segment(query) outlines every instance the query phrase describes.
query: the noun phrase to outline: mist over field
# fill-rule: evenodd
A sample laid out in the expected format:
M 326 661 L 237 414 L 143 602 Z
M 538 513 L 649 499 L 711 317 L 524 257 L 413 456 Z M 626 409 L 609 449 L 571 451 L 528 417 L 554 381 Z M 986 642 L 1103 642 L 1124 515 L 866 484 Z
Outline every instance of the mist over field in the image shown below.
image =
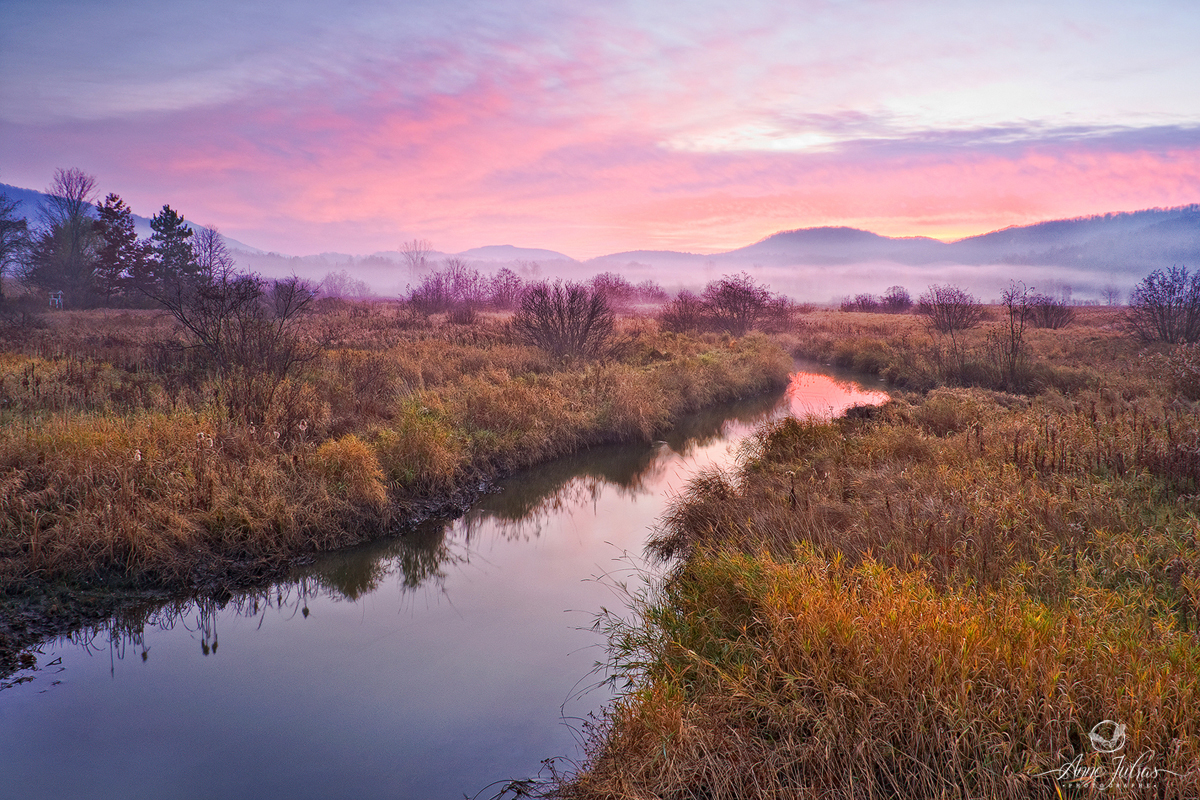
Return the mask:
M 723 274 L 743 271 L 798 301 L 830 304 L 860 293 L 880 293 L 893 284 L 918 292 L 931 283 L 953 283 L 992 300 L 1013 280 L 1021 280 L 1043 292 L 1079 302 L 1098 301 L 1115 291 L 1122 297 L 1149 272 L 1175 264 L 1200 263 L 1200 206 L 1192 205 L 1173 209 L 1155 209 L 1014 227 L 949 243 L 923 237 L 891 238 L 852 228 L 815 228 L 782 232 L 745 247 L 722 253 L 705 254 L 671 251 L 629 251 L 580 261 L 557 251 L 508 245 L 481 247 L 458 253 L 430 252 L 430 267 L 454 256 L 486 274 L 507 267 L 528 280 L 550 276 L 583 281 L 600 272 L 618 272 L 634 283 L 652 279 L 669 291 L 698 288 Z M 418 276 L 408 268 L 400 250 L 361 255 L 330 253 L 297 257 L 234 249 L 242 264 L 267 276 L 295 274 L 315 280 L 340 269 L 365 282 L 380 296 L 401 296 Z

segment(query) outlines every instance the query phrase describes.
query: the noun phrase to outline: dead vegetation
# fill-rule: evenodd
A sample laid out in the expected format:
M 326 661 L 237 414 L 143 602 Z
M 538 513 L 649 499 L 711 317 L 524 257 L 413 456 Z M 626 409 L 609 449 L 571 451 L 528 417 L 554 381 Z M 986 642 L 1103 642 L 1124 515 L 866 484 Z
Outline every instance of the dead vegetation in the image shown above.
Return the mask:
M 811 315 L 793 340 L 794 350 L 935 389 L 921 394 L 901 394 L 883 408 L 861 408 L 836 421 L 785 420 L 762 432 L 736 472 L 704 474 L 675 503 L 651 549 L 675 565 L 667 582 L 637 599 L 632 623 L 613 616 L 602 621 L 611 640 L 609 675 L 631 685 L 596 734 L 587 769 L 555 788 L 562 797 L 738 798 L 765 797 L 1058 798 L 1116 792 L 1128 797 L 1185 798 L 1200 795 L 1200 605 L 1200 411 L 1195 404 L 1192 346 L 1146 350 L 1126 334 L 1120 312 L 1083 308 L 1072 325 L 1054 333 L 1026 330 L 1028 352 L 1016 384 L 989 352 L 987 321 L 958 340 L 961 363 L 914 318 L 861 314 Z M 1105 719 L 1126 725 L 1125 763 L 1093 746 L 1089 735 Z M 1146 769 L 1136 781 L 1117 771 L 1141 758 Z M 1007 327 L 1002 308 L 985 310 Z
M 231 361 L 216 358 L 159 312 L 61 312 L 46 317 L 50 327 L 8 341 L 0 355 L 0 576 L 7 591 L 56 579 L 176 586 L 226 571 L 275 571 L 299 554 L 336 548 L 376 534 L 460 495 L 496 475 L 604 441 L 654 436 L 680 414 L 782 384 L 792 360 L 762 335 L 738 339 L 660 333 L 652 321 L 629 317 L 616 321 L 616 333 L 626 345 L 619 357 L 588 361 L 557 357 L 522 342 L 503 315 L 480 313 L 474 324 L 460 325 L 402 304 L 323 301 L 286 318 L 288 340 L 312 351 L 285 370 L 263 375 L 256 361 L 238 361 L 240 337 L 231 337 Z M 244 403 L 230 402 L 231 379 L 244 372 L 260 377 Z M 281 316 L 252 314 L 249 328 L 279 326 Z

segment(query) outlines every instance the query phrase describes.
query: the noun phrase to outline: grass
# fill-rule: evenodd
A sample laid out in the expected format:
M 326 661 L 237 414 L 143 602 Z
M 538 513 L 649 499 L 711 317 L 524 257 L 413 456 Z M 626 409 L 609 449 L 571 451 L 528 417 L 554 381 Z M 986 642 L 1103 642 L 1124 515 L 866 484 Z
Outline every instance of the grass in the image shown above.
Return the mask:
M 302 336 L 321 344 L 320 355 L 282 383 L 259 426 L 229 416 L 217 383 L 162 316 L 151 312 L 67 312 L 48 315 L 49 328 L 23 331 L 0 351 L 0 580 L 9 594 L 52 581 L 182 587 L 216 578 L 276 572 L 299 555 L 335 549 L 379 534 L 468 493 L 495 476 L 602 442 L 653 437 L 680 415 L 710 404 L 754 394 L 784 382 L 792 359 L 768 337 L 684 336 L 659 332 L 654 323 L 637 317 L 621 320 L 622 355 L 605 361 L 561 361 L 517 342 L 505 318 L 484 314 L 471 326 L 413 315 L 404 305 L 334 303 L 305 319 Z
M 1145 349 L 1122 334 L 1108 310 L 1088 310 L 1068 329 L 1030 336 L 1026 368 L 1015 386 L 990 369 L 987 328 L 966 337 L 963 364 L 953 364 L 913 318 L 863 314 L 812 314 L 789 341 L 794 352 L 880 373 L 901 386 L 925 385 L 877 409 L 855 409 L 839 421 L 785 420 L 761 431 L 735 472 L 702 474 L 674 504 L 650 550 L 673 566 L 666 580 L 636 601 L 632 623 L 610 618 L 611 676 L 631 683 L 593 739 L 587 767 L 554 790 L 565 797 L 899 797 L 926 798 L 1120 796 L 1178 798 L 1200 796 L 1200 619 L 1200 558 L 1200 421 L 1188 349 Z M 1127 725 L 1126 763 L 1151 753 L 1153 768 L 1175 771 L 1104 789 L 1120 762 L 1094 749 L 1088 734 L 1105 719 Z

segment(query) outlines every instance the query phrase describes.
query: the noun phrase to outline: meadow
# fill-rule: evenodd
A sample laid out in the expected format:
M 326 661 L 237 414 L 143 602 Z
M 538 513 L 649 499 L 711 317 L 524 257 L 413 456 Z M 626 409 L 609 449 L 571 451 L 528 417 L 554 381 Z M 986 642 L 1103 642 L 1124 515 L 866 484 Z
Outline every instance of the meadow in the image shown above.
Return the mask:
M 783 338 L 793 354 L 883 375 L 898 389 L 886 406 L 857 408 L 836 421 L 786 419 L 760 432 L 734 472 L 702 475 L 674 504 L 650 548 L 669 568 L 669 576 L 632 597 L 633 616 L 600 618 L 610 642 L 608 676 L 626 690 L 592 734 L 588 763 L 553 788 L 557 796 L 579 798 L 853 798 L 1200 797 L 1200 561 L 1196 558 L 1200 520 L 1200 345 L 1146 345 L 1129 335 L 1121 309 L 1080 308 L 1067 328 L 1026 330 L 1018 351 L 1005 347 L 1005 309 L 991 306 L 983 323 L 952 343 L 911 315 L 823 312 L 807 315 Z
M 256 418 L 229 412 L 230 380 L 212 371 L 168 314 L 151 311 L 65 311 L 44 315 L 42 325 L 9 326 L 0 358 L 0 583 L 9 597 L 55 582 L 77 587 L 206 587 L 276 574 L 296 559 L 397 530 L 431 514 L 460 509 L 495 477 L 600 442 L 651 438 L 683 413 L 784 383 L 792 358 L 767 337 L 661 333 L 653 321 L 630 313 L 618 319 L 614 348 L 603 358 L 557 358 L 521 342 L 505 314 L 480 313 L 464 324 L 414 310 L 411 304 L 328 300 L 298 319 L 297 333 L 311 355 L 272 387 Z

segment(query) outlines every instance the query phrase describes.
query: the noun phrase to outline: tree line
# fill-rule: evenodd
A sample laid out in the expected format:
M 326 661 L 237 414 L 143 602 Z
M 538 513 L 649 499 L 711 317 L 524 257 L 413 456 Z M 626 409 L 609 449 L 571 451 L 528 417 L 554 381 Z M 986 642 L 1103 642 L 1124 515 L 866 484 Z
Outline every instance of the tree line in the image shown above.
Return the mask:
M 152 234 L 149 239 L 138 238 L 131 209 L 119 195 L 110 192 L 99 203 L 96 179 L 79 169 L 59 169 L 55 173 L 44 203 L 32 222 L 17 214 L 17 202 L 0 193 L 0 297 L 4 278 L 9 276 L 34 289 L 49 292 L 61 292 L 72 307 L 151 305 L 179 284 L 195 283 L 212 275 L 233 270 L 233 261 L 215 227 L 193 229 L 177 211 L 166 204 L 151 220 Z

